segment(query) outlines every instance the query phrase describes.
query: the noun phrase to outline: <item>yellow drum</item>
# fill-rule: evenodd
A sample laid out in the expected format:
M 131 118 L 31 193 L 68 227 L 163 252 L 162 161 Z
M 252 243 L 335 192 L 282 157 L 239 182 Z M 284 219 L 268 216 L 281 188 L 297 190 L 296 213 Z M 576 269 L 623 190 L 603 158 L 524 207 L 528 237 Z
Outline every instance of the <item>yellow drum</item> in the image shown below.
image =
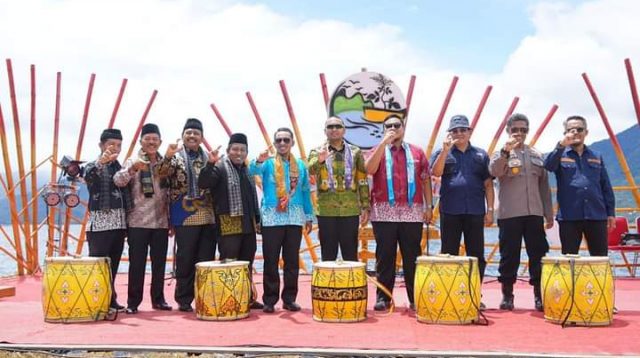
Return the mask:
M 358 322 L 366 319 L 367 297 L 368 293 L 367 286 L 365 264 L 360 262 L 347 261 L 343 262 L 325 261 L 314 264 L 311 289 L 313 313 L 313 320 L 324 322 Z
M 480 302 L 480 291 L 481 285 L 477 257 L 438 255 L 436 256 L 420 256 L 417 260 L 414 289 L 414 301 L 416 305 L 416 314 L 418 321 L 427 323 L 448 324 L 470 324 L 478 321 L 478 309 Z
M 608 325 L 613 321 L 614 298 L 614 282 L 611 268 L 608 257 L 582 257 L 568 255 L 570 256 L 550 257 L 542 257 L 542 269 L 541 288 L 545 319 L 555 323 L 568 323 L 583 326 L 597 326 Z
M 196 263 L 195 290 L 196 317 L 203 320 L 236 320 L 245 318 L 249 316 L 249 307 L 252 293 L 249 272 L 249 261 L 236 261 L 224 263 L 216 261 Z
M 112 293 L 110 265 L 109 257 L 87 257 L 83 258 L 61 257 L 50 257 L 45 260 L 43 283 L 43 306 L 44 318 L 46 322 L 64 323 L 75 322 L 85 322 L 101 320 L 107 316 Z

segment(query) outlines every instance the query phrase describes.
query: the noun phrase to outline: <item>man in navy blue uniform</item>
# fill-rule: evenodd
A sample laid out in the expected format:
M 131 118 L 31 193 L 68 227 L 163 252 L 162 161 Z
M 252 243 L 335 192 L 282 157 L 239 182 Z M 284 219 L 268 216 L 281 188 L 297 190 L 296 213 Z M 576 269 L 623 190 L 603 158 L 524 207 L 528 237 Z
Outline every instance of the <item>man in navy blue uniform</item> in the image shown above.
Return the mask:
M 593 256 L 607 256 L 608 252 L 607 239 L 607 230 L 615 228 L 615 196 L 601 154 L 590 149 L 584 144 L 588 132 L 586 119 L 578 115 L 568 117 L 564 122 L 564 137 L 547 157 L 545 161 L 545 168 L 549 171 L 554 173 L 557 181 L 557 199 L 559 206 L 556 218 L 559 224 L 559 232 L 563 254 L 578 254 L 579 248 L 583 234 L 587 241 L 589 253 Z

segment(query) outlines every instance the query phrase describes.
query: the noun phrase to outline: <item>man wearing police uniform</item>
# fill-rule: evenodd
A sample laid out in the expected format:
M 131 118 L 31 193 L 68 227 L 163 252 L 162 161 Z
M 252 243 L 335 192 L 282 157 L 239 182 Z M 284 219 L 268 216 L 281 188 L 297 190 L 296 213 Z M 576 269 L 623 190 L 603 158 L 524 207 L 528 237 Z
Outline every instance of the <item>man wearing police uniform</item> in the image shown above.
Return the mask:
M 521 244 L 523 237 L 529 261 L 529 282 L 534 288 L 534 300 L 535 310 L 543 311 L 540 287 L 541 271 L 541 259 L 548 251 L 549 247 L 544 230 L 553 227 L 553 215 L 551 194 L 542 154 L 524 143 L 529 129 L 529 120 L 524 114 L 512 114 L 507 123 L 506 130 L 510 137 L 504 145 L 501 151 L 493 155 L 490 164 L 490 173 L 499 181 L 499 206 L 497 215 L 499 230 L 500 264 L 499 269 L 503 298 L 499 308 L 503 310 L 513 310 L 514 304 L 513 285 L 517 278 L 517 271 L 520 264 Z

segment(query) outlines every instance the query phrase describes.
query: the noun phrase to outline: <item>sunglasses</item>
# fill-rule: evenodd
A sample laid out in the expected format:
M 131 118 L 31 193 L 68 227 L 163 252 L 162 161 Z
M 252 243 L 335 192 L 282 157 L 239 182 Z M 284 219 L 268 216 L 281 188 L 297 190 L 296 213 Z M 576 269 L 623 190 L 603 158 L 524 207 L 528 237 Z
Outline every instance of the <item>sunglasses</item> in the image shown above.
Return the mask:
M 573 127 L 575 128 L 571 128 L 567 129 L 565 133 L 575 132 L 578 133 L 582 133 L 586 130 L 585 129 L 584 127 Z
M 291 142 L 291 138 L 285 137 L 283 138 L 276 138 L 275 141 L 277 143 L 282 143 L 289 144 Z
M 339 124 L 329 124 L 331 125 L 327 125 L 326 128 L 328 130 L 339 130 L 344 128 L 344 126 Z
M 511 128 L 510 129 L 510 133 L 514 134 L 517 133 L 527 134 L 529 132 L 529 128 L 525 127 L 513 127 Z
M 383 126 L 387 129 L 392 129 L 390 128 L 398 129 L 402 127 L 402 124 L 400 123 L 389 123 L 391 124 L 386 124 Z
M 450 133 L 456 134 L 461 133 L 465 133 L 469 131 L 469 129 L 467 128 L 455 128 L 451 130 L 450 129 Z

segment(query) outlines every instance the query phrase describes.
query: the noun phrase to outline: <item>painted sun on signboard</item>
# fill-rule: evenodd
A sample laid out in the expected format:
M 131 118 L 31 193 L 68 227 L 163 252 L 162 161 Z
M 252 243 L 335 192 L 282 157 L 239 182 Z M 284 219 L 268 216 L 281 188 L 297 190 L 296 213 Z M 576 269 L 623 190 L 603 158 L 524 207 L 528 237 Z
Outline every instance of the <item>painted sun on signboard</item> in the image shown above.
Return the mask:
M 382 138 L 384 120 L 390 116 L 397 116 L 404 119 L 406 112 L 406 105 L 404 96 L 398 86 L 389 78 L 379 73 L 373 72 L 360 72 L 350 76 L 338 85 L 331 98 L 329 105 L 329 115 L 340 117 L 344 122 L 347 129 L 345 136 L 346 141 L 364 149 L 372 148 L 378 144 Z

